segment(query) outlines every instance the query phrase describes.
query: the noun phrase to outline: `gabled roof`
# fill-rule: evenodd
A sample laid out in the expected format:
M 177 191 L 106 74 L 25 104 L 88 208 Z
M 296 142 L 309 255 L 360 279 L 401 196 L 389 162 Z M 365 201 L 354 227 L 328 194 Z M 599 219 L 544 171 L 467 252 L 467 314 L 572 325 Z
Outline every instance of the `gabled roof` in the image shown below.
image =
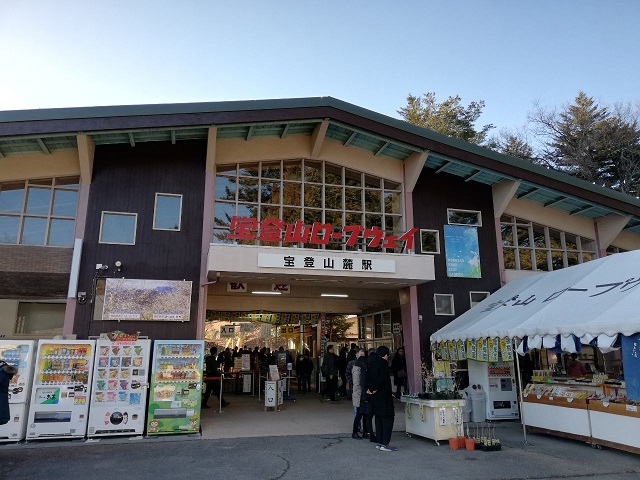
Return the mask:
M 509 156 L 329 97 L 269 100 L 112 106 L 10 111 L 0 112 L 0 157 L 23 153 L 46 153 L 77 148 L 75 135 L 80 132 L 89 134 L 97 145 L 120 143 L 131 144 L 152 141 L 176 141 L 207 138 L 208 126 L 216 125 L 219 139 L 250 139 L 261 137 L 284 137 L 292 135 L 312 135 L 318 124 L 324 120 L 329 122 L 326 137 L 347 146 L 363 149 L 381 157 L 402 161 L 415 152 L 428 152 L 424 166 L 438 173 L 445 172 L 472 181 L 492 185 L 505 179 L 522 180 L 516 196 L 574 215 L 595 219 L 614 213 L 633 217 L 625 229 L 640 235 L 640 200 L 635 198 L 520 159 Z

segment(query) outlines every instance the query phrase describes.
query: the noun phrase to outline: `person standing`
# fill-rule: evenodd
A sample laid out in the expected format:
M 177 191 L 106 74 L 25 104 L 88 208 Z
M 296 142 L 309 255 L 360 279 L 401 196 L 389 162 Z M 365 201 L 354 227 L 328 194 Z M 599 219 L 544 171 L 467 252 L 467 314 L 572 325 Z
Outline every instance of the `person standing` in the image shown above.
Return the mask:
M 3 361 L 0 361 L 0 426 L 8 423 L 10 419 L 9 394 L 8 392 L 9 388 L 9 384 L 12 378 L 17 372 L 17 368 Z
M 231 404 L 223 399 L 225 398 L 220 398 L 221 395 L 220 390 L 220 384 L 221 380 L 205 380 L 206 387 L 202 401 L 201 408 L 207 409 L 211 407 L 207 403 L 212 393 L 220 399 L 222 406 L 227 406 Z M 205 377 L 220 377 L 221 375 L 217 358 L 217 347 L 214 346 L 210 348 L 210 355 L 205 358 Z
M 328 346 L 322 363 L 321 370 L 322 375 L 325 377 L 326 383 L 326 394 L 332 403 L 338 403 L 336 399 L 338 375 L 338 358 L 334 351 L 334 345 L 332 344 Z
M 347 397 L 347 381 L 346 377 L 347 357 L 348 350 L 346 346 L 343 346 L 340 350 L 338 358 L 338 368 L 339 376 L 341 383 L 338 388 L 339 393 L 341 397 Z
M 388 360 L 389 356 L 389 348 L 385 346 L 378 346 L 377 353 L 369 367 L 368 374 L 368 393 L 372 394 L 373 412 L 375 417 L 376 433 L 377 442 L 376 447 L 382 451 L 398 451 L 397 447 L 389 445 L 391 437 L 395 413 Z
M 356 358 L 351 369 L 352 386 L 351 388 L 352 402 L 354 409 L 354 417 L 352 433 L 352 438 L 357 440 L 367 437 L 368 431 L 364 425 L 363 427 L 363 437 L 358 435 L 359 428 L 363 417 L 363 409 L 361 409 L 362 385 L 363 376 L 366 376 L 367 368 L 367 364 L 364 358 L 365 350 L 360 348 L 356 354 Z
M 393 358 L 391 365 L 391 370 L 393 374 L 394 378 L 394 385 L 396 386 L 396 390 L 395 397 L 400 400 L 403 389 L 406 387 L 407 373 L 407 367 L 405 353 L 403 347 L 399 347 L 396 352 Z
M 578 355 L 576 353 L 572 353 L 570 362 L 568 364 L 568 374 L 571 376 L 578 377 L 583 376 L 587 374 L 586 368 L 582 362 L 577 359 Z
M 298 383 L 298 391 L 304 394 L 311 390 L 311 377 L 313 370 L 313 363 L 309 357 L 309 353 L 305 353 L 303 357 L 297 362 L 296 367 L 296 372 L 299 378 Z
M 360 409 L 362 413 L 363 429 L 365 433 L 365 437 L 369 437 L 370 442 L 377 443 L 376 435 L 373 429 L 373 410 L 372 397 L 369 391 L 369 378 L 368 371 L 369 367 L 377 355 L 375 348 L 370 348 L 367 352 L 367 356 L 365 360 L 363 356 L 365 370 L 361 372 L 361 394 Z

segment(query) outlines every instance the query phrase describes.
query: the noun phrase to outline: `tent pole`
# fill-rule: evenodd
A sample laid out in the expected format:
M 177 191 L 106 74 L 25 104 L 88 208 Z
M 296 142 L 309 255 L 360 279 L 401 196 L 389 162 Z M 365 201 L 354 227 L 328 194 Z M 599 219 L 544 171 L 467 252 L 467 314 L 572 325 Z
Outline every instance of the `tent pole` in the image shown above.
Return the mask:
M 520 411 L 521 421 L 523 429 L 523 435 L 524 439 L 523 444 L 528 446 L 525 420 L 524 405 L 523 398 L 522 379 L 519 362 L 519 355 L 517 351 L 516 341 L 514 337 L 513 342 L 513 347 L 516 359 L 516 363 L 518 383 L 519 387 L 520 407 Z

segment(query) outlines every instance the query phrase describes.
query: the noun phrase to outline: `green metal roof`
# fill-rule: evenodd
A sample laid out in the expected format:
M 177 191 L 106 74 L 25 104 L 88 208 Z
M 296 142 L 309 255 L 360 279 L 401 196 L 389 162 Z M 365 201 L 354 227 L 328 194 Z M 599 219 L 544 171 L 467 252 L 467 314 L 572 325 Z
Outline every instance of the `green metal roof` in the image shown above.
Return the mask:
M 415 152 L 429 151 L 424 166 L 438 173 L 448 173 L 470 181 L 493 185 L 505 179 L 520 179 L 524 172 L 533 173 L 540 181 L 533 182 L 522 180 L 515 197 L 587 218 L 596 219 L 614 213 L 628 215 L 623 209 L 613 209 L 592 200 L 594 195 L 568 195 L 562 192 L 562 185 L 569 185 L 602 198 L 614 199 L 630 206 L 631 211 L 640 209 L 640 200 L 613 190 L 595 185 L 577 178 L 447 136 L 329 97 L 314 98 L 175 104 L 113 106 L 13 111 L 0 112 L 0 157 L 28 153 L 49 153 L 77 148 L 76 131 L 49 133 L 46 126 L 74 121 L 76 126 L 98 119 L 105 120 L 108 126 L 99 130 L 81 130 L 92 137 L 96 145 L 129 144 L 158 141 L 176 141 L 207 138 L 209 124 L 202 120 L 208 114 L 220 114 L 226 120 L 217 124 L 217 139 L 234 139 L 249 140 L 261 137 L 283 138 L 293 135 L 310 136 L 323 120 L 329 120 L 326 139 L 369 152 L 377 156 L 402 161 Z M 273 121 L 253 121 L 238 123 L 233 121 L 234 113 L 275 111 L 283 120 Z M 300 110 L 325 107 L 335 109 L 341 118 L 301 118 Z M 461 157 L 475 156 L 493 161 L 492 168 L 443 152 L 458 151 Z M 185 126 L 171 126 L 172 116 L 185 115 L 193 124 Z M 121 123 L 134 120 L 140 124 L 154 124 L 152 128 L 116 128 Z M 629 223 L 626 230 L 640 235 L 640 215 L 636 215 Z M 29 131 L 33 125 L 33 131 L 41 130 L 39 134 L 19 135 L 6 134 L 11 128 Z M 391 132 L 387 135 L 379 134 L 381 130 Z M 550 188 L 553 183 L 559 188 Z

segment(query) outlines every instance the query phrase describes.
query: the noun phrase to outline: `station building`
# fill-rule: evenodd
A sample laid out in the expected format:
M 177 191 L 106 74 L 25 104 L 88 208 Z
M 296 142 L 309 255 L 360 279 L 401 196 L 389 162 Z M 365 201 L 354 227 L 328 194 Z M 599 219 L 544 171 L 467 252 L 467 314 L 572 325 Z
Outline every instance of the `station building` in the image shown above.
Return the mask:
M 153 339 L 204 339 L 208 320 L 235 322 L 250 317 L 262 324 L 297 325 L 296 335 L 319 331 L 327 316 L 338 314 L 358 315 L 358 342 L 364 346 L 406 346 L 410 387 L 417 387 L 421 363 L 430 358 L 429 336 L 512 279 L 582 263 L 608 254 L 640 248 L 640 200 L 566 175 L 331 98 L 75 108 L 0 112 L 0 338 L 45 338 L 59 333 L 84 338 L 115 330 L 138 332 Z M 135 315 L 143 290 L 113 290 L 116 280 L 149 281 L 148 294 L 160 298 L 177 284 L 188 290 L 186 308 L 164 305 L 147 316 Z M 320 343 L 307 344 L 315 354 Z

